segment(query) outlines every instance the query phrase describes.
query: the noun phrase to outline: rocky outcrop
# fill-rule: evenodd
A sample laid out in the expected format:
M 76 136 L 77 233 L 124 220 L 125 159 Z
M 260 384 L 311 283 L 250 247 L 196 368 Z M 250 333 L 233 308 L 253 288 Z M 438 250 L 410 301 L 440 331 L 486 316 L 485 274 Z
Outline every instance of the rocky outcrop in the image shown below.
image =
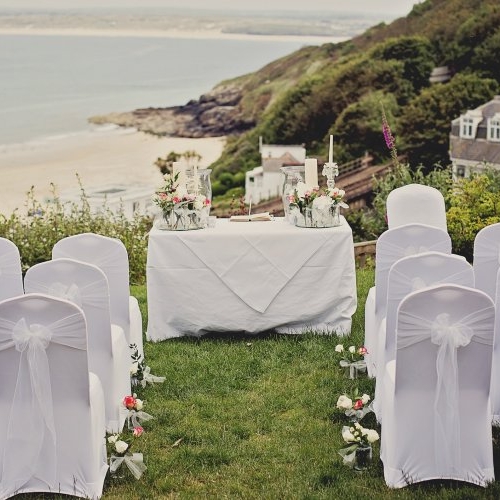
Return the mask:
M 144 108 L 128 112 L 114 113 L 90 117 L 89 122 L 97 124 L 113 123 L 125 127 L 134 127 L 139 130 L 157 135 L 164 135 L 176 137 L 187 137 L 191 138 L 214 137 L 242 133 L 255 125 L 254 121 L 244 117 L 241 106 L 241 101 L 243 93 L 242 88 L 233 84 L 221 84 L 202 96 L 197 100 L 191 100 L 185 105 L 166 108 Z

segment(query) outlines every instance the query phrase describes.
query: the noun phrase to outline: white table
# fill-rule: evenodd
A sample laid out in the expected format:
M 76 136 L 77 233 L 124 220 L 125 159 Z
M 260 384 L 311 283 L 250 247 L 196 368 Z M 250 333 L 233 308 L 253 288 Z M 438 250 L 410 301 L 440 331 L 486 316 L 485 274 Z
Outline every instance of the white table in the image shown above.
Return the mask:
M 282 333 L 300 333 L 310 330 L 317 332 L 346 334 L 350 332 L 352 315 L 357 306 L 353 241 L 351 229 L 342 216 L 342 226 L 318 229 L 294 227 L 280 218 L 269 222 L 231 222 L 227 219 L 218 219 L 215 227 L 190 231 L 167 231 L 153 228 L 149 234 L 147 272 L 148 316 L 147 340 L 155 341 L 187 335 L 198 336 L 208 332 L 241 332 L 254 333 L 272 330 Z

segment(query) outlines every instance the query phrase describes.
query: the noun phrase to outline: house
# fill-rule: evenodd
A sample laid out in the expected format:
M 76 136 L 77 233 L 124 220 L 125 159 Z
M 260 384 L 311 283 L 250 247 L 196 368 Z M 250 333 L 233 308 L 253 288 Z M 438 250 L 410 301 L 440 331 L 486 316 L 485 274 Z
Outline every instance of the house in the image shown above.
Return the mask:
M 452 165 L 454 178 L 469 177 L 472 170 L 477 171 L 483 170 L 486 166 L 500 170 L 500 98 L 498 94 L 490 101 L 473 110 L 469 110 L 452 121 L 450 137 L 450 158 Z
M 301 145 L 271 145 L 263 144 L 261 137 L 259 140 L 259 151 L 261 155 L 261 165 L 247 172 L 245 180 L 245 204 L 256 203 L 275 197 L 281 196 L 283 178 L 280 168 L 286 166 L 299 165 L 303 165 L 306 157 L 306 149 Z

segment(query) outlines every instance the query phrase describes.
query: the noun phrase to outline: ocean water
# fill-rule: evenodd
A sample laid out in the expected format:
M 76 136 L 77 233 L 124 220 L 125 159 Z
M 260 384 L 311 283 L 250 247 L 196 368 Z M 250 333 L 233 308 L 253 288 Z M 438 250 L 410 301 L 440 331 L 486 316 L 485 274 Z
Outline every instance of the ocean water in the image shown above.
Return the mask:
M 116 111 L 128 111 L 138 108 L 180 105 L 197 98 L 221 81 L 257 70 L 266 64 L 307 44 L 302 41 L 205 39 L 135 37 L 0 35 L 0 146 L 4 149 L 16 144 L 34 141 L 56 140 L 73 134 L 87 133 L 93 129 L 87 122 L 89 116 Z

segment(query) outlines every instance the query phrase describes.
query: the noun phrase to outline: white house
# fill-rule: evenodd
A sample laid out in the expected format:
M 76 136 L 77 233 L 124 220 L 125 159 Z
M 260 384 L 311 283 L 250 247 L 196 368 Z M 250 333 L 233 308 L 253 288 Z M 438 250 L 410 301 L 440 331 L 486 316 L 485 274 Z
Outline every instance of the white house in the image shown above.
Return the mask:
M 469 177 L 472 170 L 479 171 L 488 166 L 500 170 L 500 96 L 497 95 L 490 101 L 473 110 L 469 110 L 452 121 L 450 137 L 450 159 L 452 163 L 454 178 L 463 177 Z
M 262 138 L 259 139 L 259 149 L 261 156 L 262 165 L 246 172 L 245 185 L 245 203 L 257 203 L 277 196 L 281 196 L 283 178 L 280 168 L 284 166 L 299 165 L 303 165 L 306 157 L 306 151 L 304 147 L 300 145 L 268 145 L 262 143 Z

